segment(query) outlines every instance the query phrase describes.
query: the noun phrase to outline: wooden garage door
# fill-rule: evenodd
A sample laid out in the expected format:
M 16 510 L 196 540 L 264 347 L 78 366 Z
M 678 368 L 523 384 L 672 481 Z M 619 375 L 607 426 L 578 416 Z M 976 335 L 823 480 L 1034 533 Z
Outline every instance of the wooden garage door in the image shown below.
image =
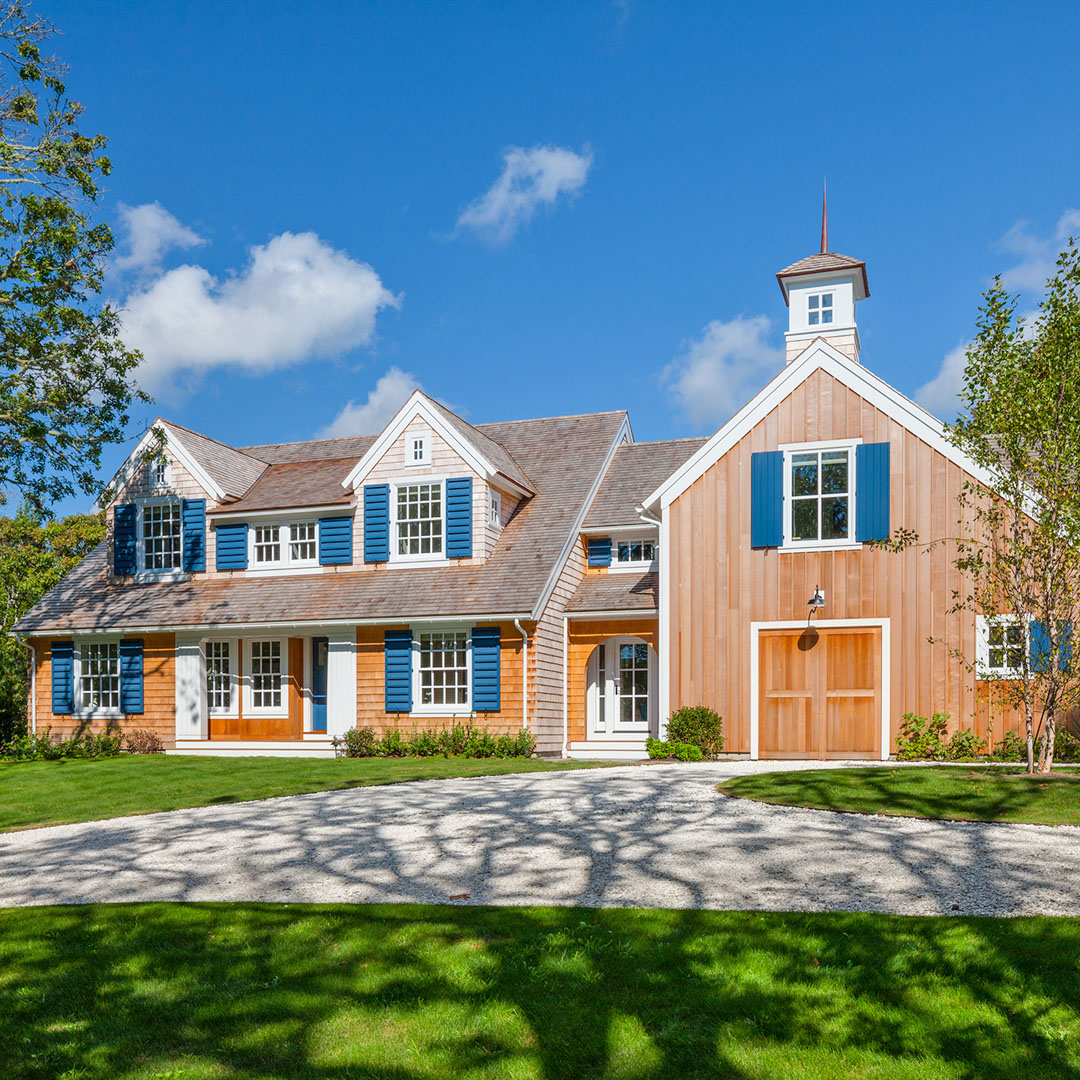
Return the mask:
M 759 632 L 759 756 L 778 758 L 880 758 L 881 746 L 881 628 L 811 628 Z

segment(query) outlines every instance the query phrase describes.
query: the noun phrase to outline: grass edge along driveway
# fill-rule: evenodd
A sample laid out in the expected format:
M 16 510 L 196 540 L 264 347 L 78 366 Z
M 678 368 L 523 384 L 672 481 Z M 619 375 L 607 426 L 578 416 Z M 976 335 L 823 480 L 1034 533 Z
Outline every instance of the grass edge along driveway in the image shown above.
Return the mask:
M 437 1080 L 456 1078 L 768 1078 L 892 1080 L 1020 1079 L 1063 1080 L 1080 1075 L 1080 919 L 915 918 L 857 913 L 803 914 L 623 909 L 496 908 L 402 905 L 141 904 L 0 910 L 0 1055 L 6 1080 L 44 1080 L 65 1075 L 87 1080 L 217 1080 L 224 1077 L 385 1078 Z
M 162 755 L 127 755 L 115 758 L 0 764 L 0 832 L 326 791 L 411 781 L 554 771 L 590 766 L 580 762 L 490 758 L 316 759 L 256 757 L 197 757 Z
M 738 777 L 717 785 L 722 794 L 774 804 L 879 815 L 892 815 L 949 820 L 962 820 L 1080 826 L 1080 768 L 1055 769 L 1050 776 L 1027 776 L 1022 766 L 952 765 L 902 766 L 895 767 L 849 768 L 767 773 Z

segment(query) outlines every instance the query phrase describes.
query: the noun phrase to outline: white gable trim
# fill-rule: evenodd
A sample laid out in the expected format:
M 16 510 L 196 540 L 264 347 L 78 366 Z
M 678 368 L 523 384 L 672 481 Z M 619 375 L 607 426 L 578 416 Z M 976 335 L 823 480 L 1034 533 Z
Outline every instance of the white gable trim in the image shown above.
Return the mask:
M 95 510 L 103 510 L 115 501 L 118 491 L 130 482 L 136 471 L 143 463 L 143 455 L 153 442 L 153 430 L 159 426 L 166 435 L 165 446 L 172 455 L 191 475 L 213 500 L 221 502 L 226 498 L 226 494 L 182 443 L 168 423 L 158 418 L 148 429 L 129 456 L 116 472 L 105 489 L 113 495 L 108 502 L 103 502 L 104 491 L 94 503 Z
M 491 479 L 498 475 L 498 470 L 471 445 L 443 420 L 435 410 L 431 409 L 420 391 L 414 391 L 408 400 L 386 427 L 342 483 L 347 490 L 355 490 L 362 482 L 416 416 L 421 416 L 433 431 L 437 431 L 444 439 L 477 473 Z
M 822 339 L 818 339 L 802 354 L 775 377 L 745 406 L 720 428 L 708 442 L 650 495 L 643 505 L 667 507 L 684 492 L 801 384 L 817 371 L 824 371 L 848 387 L 886 415 L 982 483 L 991 487 L 993 476 L 947 440 L 942 422 L 861 365 L 838 351 Z

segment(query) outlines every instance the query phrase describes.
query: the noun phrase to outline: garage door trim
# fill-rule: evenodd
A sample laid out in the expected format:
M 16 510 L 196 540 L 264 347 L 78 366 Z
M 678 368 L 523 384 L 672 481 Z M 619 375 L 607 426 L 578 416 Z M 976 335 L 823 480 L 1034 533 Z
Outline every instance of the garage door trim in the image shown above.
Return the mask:
M 873 619 L 822 619 L 812 618 L 811 626 L 824 629 L 865 628 L 879 628 L 881 632 L 881 760 L 888 760 L 890 752 L 890 726 L 889 722 L 891 689 L 890 668 L 891 651 L 890 646 L 890 622 L 889 618 Z M 760 633 L 764 631 L 804 629 L 807 625 L 805 620 L 793 621 L 750 622 L 750 759 L 759 760 L 759 711 L 760 707 L 759 656 Z

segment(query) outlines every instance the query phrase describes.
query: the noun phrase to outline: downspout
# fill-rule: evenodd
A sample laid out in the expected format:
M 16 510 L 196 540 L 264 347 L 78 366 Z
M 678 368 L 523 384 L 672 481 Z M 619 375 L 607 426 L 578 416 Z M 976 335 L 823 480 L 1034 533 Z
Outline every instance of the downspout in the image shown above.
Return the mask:
M 30 730 L 32 734 L 36 735 L 36 653 L 35 647 L 17 635 L 15 635 L 16 642 L 28 650 L 29 678 L 30 692 L 29 696 Z
M 528 649 L 529 645 L 528 634 L 521 624 L 519 618 L 514 618 L 514 626 L 522 636 L 523 656 L 523 675 L 522 730 L 527 730 L 528 726 Z

